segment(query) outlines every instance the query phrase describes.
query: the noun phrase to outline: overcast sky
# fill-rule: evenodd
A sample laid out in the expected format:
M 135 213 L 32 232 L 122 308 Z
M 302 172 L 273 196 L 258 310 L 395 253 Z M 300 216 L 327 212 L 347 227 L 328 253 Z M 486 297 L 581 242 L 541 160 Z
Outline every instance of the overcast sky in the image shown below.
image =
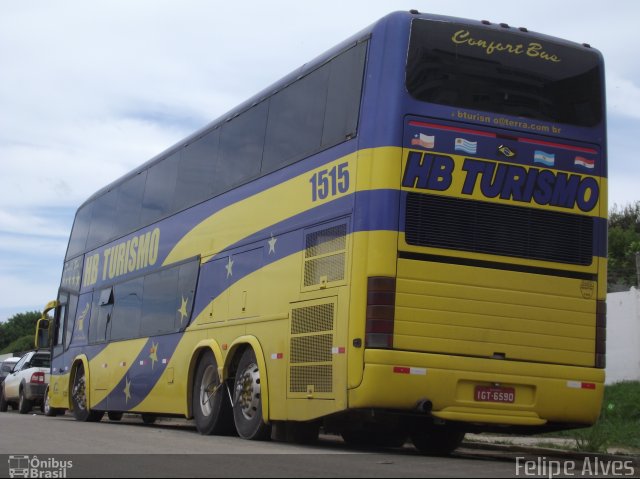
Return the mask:
M 95 191 L 170 146 L 296 68 L 391 11 L 416 9 L 421 11 L 510 24 L 579 42 L 586 42 L 602 51 L 606 61 L 609 140 L 609 203 L 626 204 L 640 199 L 640 161 L 636 160 L 640 134 L 640 64 L 638 50 L 637 23 L 640 18 L 640 2 L 636 0 L 559 0 L 517 1 L 437 0 L 295 1 L 100 0 L 86 1 L 21 0 L 0 2 L 0 321 L 24 311 L 41 309 L 48 300 L 56 298 L 67 241 L 76 208 Z

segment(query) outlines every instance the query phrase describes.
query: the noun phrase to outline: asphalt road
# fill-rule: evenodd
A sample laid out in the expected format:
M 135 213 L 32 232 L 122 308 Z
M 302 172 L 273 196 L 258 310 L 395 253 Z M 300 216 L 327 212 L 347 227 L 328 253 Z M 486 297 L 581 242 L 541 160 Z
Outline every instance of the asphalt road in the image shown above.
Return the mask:
M 515 456 L 462 447 L 452 457 L 442 458 L 421 456 L 412 448 L 377 450 L 356 450 L 348 447 L 339 439 L 332 436 L 322 436 L 317 444 L 308 446 L 276 442 L 252 442 L 233 437 L 200 436 L 188 420 L 163 420 L 152 426 L 144 425 L 137 416 L 126 416 L 121 422 L 79 423 L 69 415 L 53 418 L 46 417 L 39 413 L 24 415 L 11 411 L 0 416 L 0 477 L 23 473 L 29 468 L 29 477 L 78 477 L 381 477 L 524 477 L 524 468 L 518 469 Z

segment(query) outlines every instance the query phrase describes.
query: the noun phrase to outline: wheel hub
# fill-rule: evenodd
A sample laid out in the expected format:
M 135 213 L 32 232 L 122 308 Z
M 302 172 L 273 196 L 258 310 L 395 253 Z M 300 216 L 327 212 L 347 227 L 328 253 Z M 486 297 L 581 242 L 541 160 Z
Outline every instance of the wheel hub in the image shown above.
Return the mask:
M 259 413 L 258 408 L 260 404 L 260 397 L 261 391 L 259 370 L 257 364 L 250 364 L 241 374 L 239 379 L 236 383 L 235 399 L 234 403 L 240 405 L 241 411 L 244 417 L 248 420 L 252 419 Z

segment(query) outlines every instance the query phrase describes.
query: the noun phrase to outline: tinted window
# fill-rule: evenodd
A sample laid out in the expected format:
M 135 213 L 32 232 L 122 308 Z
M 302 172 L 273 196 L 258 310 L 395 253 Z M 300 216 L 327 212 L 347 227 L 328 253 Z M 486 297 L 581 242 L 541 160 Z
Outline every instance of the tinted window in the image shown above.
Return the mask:
M 318 150 L 321 143 L 329 77 L 329 64 L 300 79 L 272 97 L 270 102 L 262 171 L 266 172 L 275 170 L 280 166 L 290 163 Z
M 322 139 L 322 147 L 328 147 L 337 144 L 350 137 L 355 136 L 358 122 L 366 52 L 366 43 L 361 43 L 332 60 L 330 64 L 330 73 L 327 98 L 327 102 Z
M 217 165 L 215 176 L 215 193 L 225 191 L 259 175 L 261 164 L 267 118 L 268 102 L 265 101 L 245 112 L 222 126 L 220 142 L 220 160 Z
M 170 332 L 175 330 L 175 321 L 177 313 L 177 309 L 176 305 L 179 274 L 178 269 L 170 268 L 150 275 L 145 278 L 144 285 L 144 292 L 141 336 L 150 336 Z
M 88 233 L 90 227 L 93 208 L 93 203 L 89 203 L 78 210 L 74 223 L 69 242 L 67 254 L 66 258 L 71 258 L 85 251 Z
M 594 126 L 602 119 L 602 105 L 599 56 L 594 52 L 582 47 L 571 47 L 521 34 L 445 22 L 413 20 L 406 75 L 407 90 L 418 100 L 452 106 L 583 126 Z
M 16 364 L 14 368 L 14 371 L 20 371 L 31 356 L 30 354 L 27 354 L 23 356 Z
M 30 365 L 30 367 L 32 367 L 49 368 L 51 363 L 50 355 L 48 353 L 46 354 L 35 354 L 31 360 Z
M 111 323 L 111 331 L 110 336 L 112 340 L 135 338 L 139 336 L 142 313 L 143 289 L 143 278 L 139 278 L 122 283 L 114 287 L 114 300 L 113 317 Z
M 93 202 L 93 213 L 87 241 L 87 250 L 90 250 L 105 243 L 113 237 L 116 214 L 117 190 L 114 189 L 99 197 Z
M 182 151 L 178 171 L 173 210 L 177 211 L 200 202 L 212 196 L 215 170 L 218 152 L 219 140 L 219 128 L 190 143 Z
M 145 183 L 147 172 L 144 171 L 129 179 L 118 187 L 117 192 L 116 218 L 115 235 L 121 236 L 140 227 L 140 217 L 145 187 Z
M 199 261 L 195 261 L 179 266 L 179 277 L 176 306 L 178 313 L 176 317 L 176 321 L 175 328 L 179 329 L 187 325 L 190 319 L 195 295 L 196 284 L 199 268 Z
M 6 362 L 6 361 L 2 363 L 1 368 L 2 376 L 6 376 L 9 372 L 10 373 L 13 368 L 16 364 L 17 363 L 13 361 L 9 362 Z
M 102 290 L 100 294 L 94 294 L 94 302 L 91 309 L 91 316 L 89 328 L 89 342 L 100 342 L 106 339 L 113 306 L 111 288 L 112 287 Z
M 153 165 L 149 170 L 148 169 L 141 214 L 141 225 L 147 225 L 171 213 L 175 188 L 179 157 L 179 152 Z
M 70 295 L 69 301 L 68 310 L 66 314 L 65 339 L 65 350 L 69 345 L 70 344 L 75 322 L 78 303 L 79 296 L 75 295 Z

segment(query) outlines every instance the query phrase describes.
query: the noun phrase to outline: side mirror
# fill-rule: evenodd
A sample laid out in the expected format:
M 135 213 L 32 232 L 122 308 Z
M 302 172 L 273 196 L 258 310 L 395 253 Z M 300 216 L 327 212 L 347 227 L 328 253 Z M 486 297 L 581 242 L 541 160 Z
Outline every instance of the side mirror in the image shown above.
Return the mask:
M 51 344 L 51 335 L 50 333 L 53 323 L 48 316 L 48 313 L 59 306 L 59 302 L 54 300 L 47 303 L 41 317 L 37 322 L 35 340 L 35 349 L 50 348 Z
M 35 346 L 36 349 L 49 348 L 51 344 L 49 331 L 50 329 L 51 321 L 47 318 L 42 318 L 38 320 L 36 329 Z

